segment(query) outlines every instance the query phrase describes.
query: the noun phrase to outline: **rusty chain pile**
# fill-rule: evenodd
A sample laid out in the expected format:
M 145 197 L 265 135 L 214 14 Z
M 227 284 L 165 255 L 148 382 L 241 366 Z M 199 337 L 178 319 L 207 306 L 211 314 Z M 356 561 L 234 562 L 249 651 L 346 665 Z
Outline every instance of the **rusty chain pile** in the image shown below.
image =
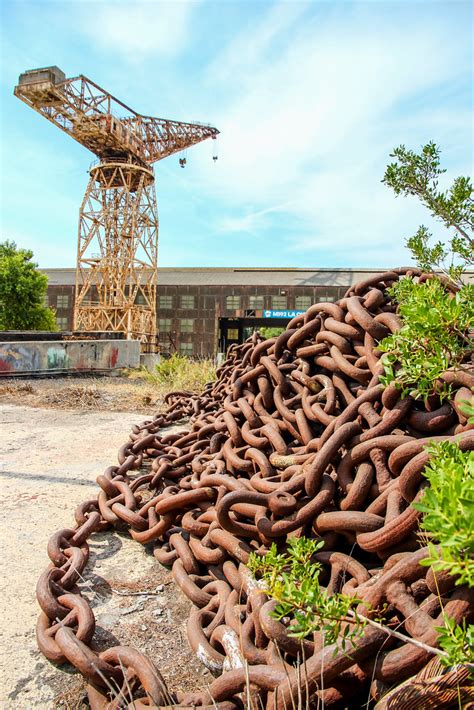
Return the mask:
M 68 661 L 87 678 L 90 708 L 197 706 L 223 709 L 247 706 L 281 708 L 339 704 L 345 708 L 363 692 L 377 701 L 394 685 L 423 669 L 433 657 L 426 645 L 435 646 L 443 610 L 458 623 L 474 614 L 474 601 L 468 588 L 453 585 L 452 579 L 419 564 L 428 553 L 417 536 L 419 513 L 409 504 L 420 498 L 425 485 L 422 472 L 428 458 L 424 446 L 432 438 L 457 440 L 462 450 L 474 449 L 474 433 L 459 408 L 459 401 L 471 398 L 474 376 L 466 370 L 448 371 L 442 377 L 453 386 L 453 400 L 442 405 L 435 395 L 425 405 L 379 383 L 382 368 L 376 342 L 401 326 L 385 289 L 405 274 L 421 280 L 428 278 L 415 269 L 397 269 L 357 284 L 337 303 L 317 303 L 291 321 L 280 337 L 263 340 L 258 334 L 242 345 L 232 346 L 215 382 L 200 395 L 170 393 L 165 412 L 133 429 L 129 440 L 119 451 L 118 463 L 96 478 L 100 488 L 98 499 L 85 502 L 75 511 L 76 528 L 59 530 L 48 542 L 49 566 L 38 581 L 37 594 L 42 611 L 37 626 L 38 643 L 45 656 L 58 664 Z M 77 584 L 88 561 L 88 536 L 111 526 L 127 526 L 136 542 L 153 545 L 156 560 L 171 567 L 175 582 L 193 604 L 188 621 L 188 641 L 199 659 L 217 676 L 207 691 L 170 694 L 152 662 L 133 648 L 117 647 L 98 653 L 92 650 L 95 616 Z M 368 625 L 349 653 L 337 644 L 327 646 L 321 633 L 301 642 L 289 635 L 288 622 L 276 620 L 271 613 L 275 605 L 245 566 L 251 550 L 264 554 L 273 541 L 283 548 L 288 535 L 321 536 L 326 545 L 315 557 L 323 564 L 326 589 L 358 597 L 363 611 L 384 609 L 386 623 L 414 640 L 409 644 Z M 442 698 L 470 690 L 461 670 L 450 685 L 443 675 Z M 188 418 L 190 429 L 168 434 L 166 427 Z

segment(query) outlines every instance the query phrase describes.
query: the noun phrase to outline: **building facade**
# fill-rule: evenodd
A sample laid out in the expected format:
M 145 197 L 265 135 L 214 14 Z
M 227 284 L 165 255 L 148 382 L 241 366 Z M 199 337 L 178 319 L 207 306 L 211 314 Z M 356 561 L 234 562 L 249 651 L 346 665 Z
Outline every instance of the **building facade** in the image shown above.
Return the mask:
M 264 326 L 285 326 L 296 311 L 304 311 L 313 303 L 340 299 L 351 284 L 385 269 L 311 269 L 203 268 L 163 268 L 158 270 L 157 314 L 161 353 L 179 352 L 184 355 L 198 357 L 213 355 L 217 352 L 225 352 L 229 345 L 243 341 L 256 328 Z M 60 330 L 72 330 L 75 286 L 75 269 L 43 269 L 48 278 L 47 302 L 55 311 Z

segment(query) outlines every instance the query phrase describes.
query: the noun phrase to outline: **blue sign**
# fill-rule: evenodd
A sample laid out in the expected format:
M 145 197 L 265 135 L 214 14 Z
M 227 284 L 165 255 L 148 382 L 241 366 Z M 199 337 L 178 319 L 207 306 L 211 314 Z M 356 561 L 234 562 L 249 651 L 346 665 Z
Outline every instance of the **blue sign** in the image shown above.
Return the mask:
M 294 317 L 305 313 L 305 311 L 297 310 L 263 310 L 263 317 L 266 318 L 292 319 Z

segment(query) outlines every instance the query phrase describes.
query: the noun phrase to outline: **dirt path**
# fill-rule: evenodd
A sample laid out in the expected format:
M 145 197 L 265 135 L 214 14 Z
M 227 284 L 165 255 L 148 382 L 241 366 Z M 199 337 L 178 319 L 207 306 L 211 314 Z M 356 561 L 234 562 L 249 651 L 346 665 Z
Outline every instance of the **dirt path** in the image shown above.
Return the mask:
M 51 534 L 59 528 L 72 526 L 75 505 L 97 493 L 95 478 L 106 466 L 115 463 L 117 450 L 127 438 L 131 425 L 146 418 L 147 413 L 68 411 L 2 404 L 0 408 L 0 475 L 3 507 L 0 525 L 2 572 L 0 583 L 0 708 L 26 710 L 32 708 L 86 708 L 83 682 L 68 665 L 59 670 L 42 656 L 36 648 L 34 627 L 38 613 L 34 592 L 37 579 L 48 564 L 46 545 Z M 105 533 L 93 537 L 90 544 L 91 558 L 84 574 L 86 583 L 81 586 L 93 606 L 97 622 L 97 648 L 118 644 L 133 645 L 154 659 L 172 690 L 205 687 L 211 679 L 189 650 L 186 639 L 185 623 L 190 605 L 172 582 L 170 572 L 156 562 L 149 550 L 136 543 L 125 533 Z M 136 596 L 141 591 L 151 592 L 150 596 Z M 87 582 L 91 582 L 95 591 L 87 591 Z

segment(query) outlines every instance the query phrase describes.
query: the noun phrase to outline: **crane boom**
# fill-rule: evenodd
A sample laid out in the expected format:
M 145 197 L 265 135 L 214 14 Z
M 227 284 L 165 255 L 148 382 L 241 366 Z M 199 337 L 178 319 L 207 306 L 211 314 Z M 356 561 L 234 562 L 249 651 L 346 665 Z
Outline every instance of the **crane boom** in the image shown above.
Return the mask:
M 150 164 L 209 138 L 216 138 L 219 131 L 212 126 L 199 123 L 190 123 L 141 115 L 84 76 L 66 79 L 63 73 L 55 67 L 45 69 L 28 71 L 22 74 L 14 91 L 15 95 L 101 159 L 127 158 L 142 164 Z
M 68 79 L 57 66 L 23 72 L 14 91 L 15 95 L 97 156 L 100 160 L 89 168 L 90 177 L 79 215 L 74 324 L 75 330 L 123 332 L 127 338 L 139 338 L 146 352 L 157 352 L 156 298 L 158 242 L 158 218 L 154 181 L 153 163 L 209 138 L 215 139 L 220 131 L 206 124 L 182 122 L 141 115 L 83 75 Z M 183 167 L 186 161 L 184 157 L 180 162 Z

